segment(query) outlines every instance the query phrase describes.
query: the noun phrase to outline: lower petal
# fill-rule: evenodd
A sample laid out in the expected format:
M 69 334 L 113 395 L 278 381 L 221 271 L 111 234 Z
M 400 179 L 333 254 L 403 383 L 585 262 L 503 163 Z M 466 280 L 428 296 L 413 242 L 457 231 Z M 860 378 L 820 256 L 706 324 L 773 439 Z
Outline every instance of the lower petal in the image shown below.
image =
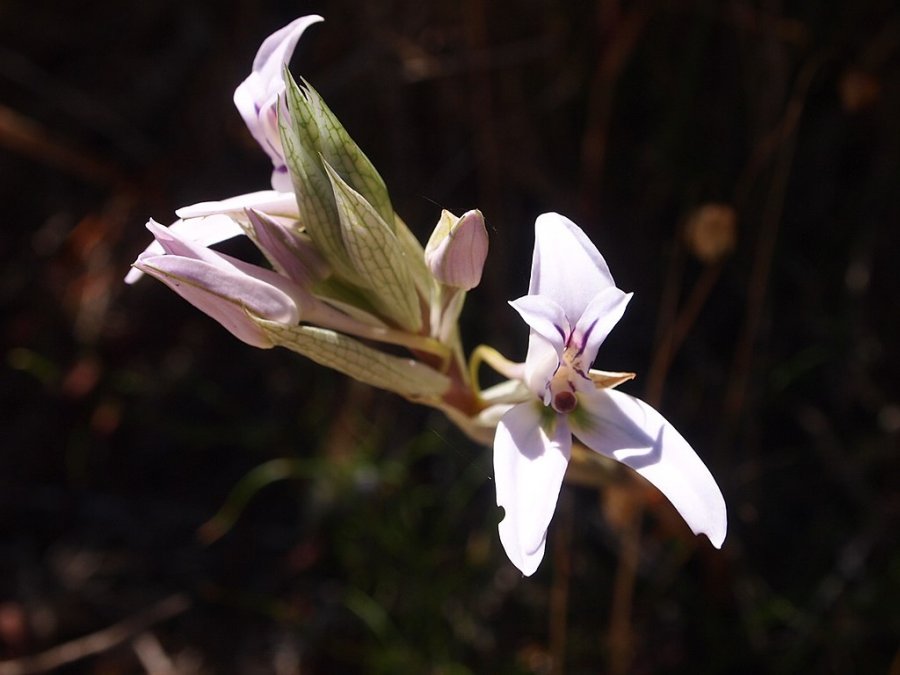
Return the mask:
M 541 425 L 544 408 L 535 400 L 513 406 L 499 421 L 494 441 L 494 468 L 498 505 L 504 508 L 505 516 L 499 525 L 500 539 L 510 560 L 528 577 L 535 571 L 543 557 L 548 526 L 554 512 L 571 451 L 571 434 L 565 416 L 554 414 L 549 433 Z
M 177 220 L 167 228 L 171 234 L 200 247 L 205 247 L 245 234 L 240 224 L 227 215 L 219 214 L 190 218 L 186 220 Z M 133 267 L 125 277 L 125 283 L 133 284 L 141 278 L 144 273 L 137 267 Z M 144 251 L 142 255 L 152 254 L 157 255 L 163 254 L 164 249 L 159 241 L 154 240 Z M 152 219 L 150 223 L 156 223 Z
M 248 311 L 264 319 L 292 325 L 299 321 L 300 315 L 294 298 L 284 290 L 266 281 L 273 279 L 277 275 L 259 267 L 259 274 L 255 277 L 247 273 L 252 266 L 242 262 L 243 270 L 232 267 L 218 267 L 204 261 L 172 255 L 145 255 L 135 263 L 140 269 L 163 282 L 187 301 L 217 321 L 238 338 L 254 347 L 267 348 L 272 347 L 272 342 L 249 316 Z
M 708 469 L 680 433 L 649 404 L 616 390 L 604 389 L 583 392 L 579 398 L 580 409 L 570 416 L 573 433 L 592 450 L 623 463 L 636 471 L 661 491 L 675 507 L 695 534 L 705 534 L 716 548 L 720 548 L 725 538 L 727 526 L 726 508 L 722 494 Z

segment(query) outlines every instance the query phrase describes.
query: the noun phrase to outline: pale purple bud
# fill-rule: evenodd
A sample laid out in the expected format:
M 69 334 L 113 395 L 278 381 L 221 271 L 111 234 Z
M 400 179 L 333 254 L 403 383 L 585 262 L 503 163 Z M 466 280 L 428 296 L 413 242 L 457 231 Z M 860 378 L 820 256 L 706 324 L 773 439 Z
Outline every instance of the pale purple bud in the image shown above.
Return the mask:
M 482 213 L 477 210 L 468 211 L 458 218 L 448 211 L 444 210 L 440 220 L 429 240 L 425 250 L 426 263 L 436 279 L 446 285 L 467 290 L 476 287 L 480 282 L 488 250 L 488 236 Z
M 280 224 L 263 213 L 252 209 L 247 209 L 246 213 L 255 236 L 255 242 L 277 270 L 303 287 L 308 287 L 329 275 L 328 264 L 316 249 L 308 236 L 299 232 L 294 228 Z
M 135 267 L 163 282 L 187 301 L 217 321 L 238 338 L 253 346 L 264 348 L 272 347 L 273 343 L 253 319 L 253 316 L 288 325 L 298 324 L 303 312 L 303 305 L 313 300 L 302 288 L 288 279 L 270 270 L 246 263 L 181 238 L 165 227 L 151 220 L 147 226 L 163 249 L 163 253 L 145 252 L 134 263 Z

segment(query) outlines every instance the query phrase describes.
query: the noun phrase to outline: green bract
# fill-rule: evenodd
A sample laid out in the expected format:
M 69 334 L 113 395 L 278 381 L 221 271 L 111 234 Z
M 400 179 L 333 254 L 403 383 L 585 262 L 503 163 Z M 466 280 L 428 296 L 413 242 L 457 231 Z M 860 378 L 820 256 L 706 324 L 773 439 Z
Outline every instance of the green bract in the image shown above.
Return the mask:
M 367 346 L 359 341 L 334 331 L 306 325 L 287 326 L 277 322 L 253 318 L 275 345 L 286 347 L 322 365 L 333 369 L 367 384 L 390 391 L 419 402 L 437 402 L 449 388 L 451 381 L 449 377 L 416 360 L 389 355 Z

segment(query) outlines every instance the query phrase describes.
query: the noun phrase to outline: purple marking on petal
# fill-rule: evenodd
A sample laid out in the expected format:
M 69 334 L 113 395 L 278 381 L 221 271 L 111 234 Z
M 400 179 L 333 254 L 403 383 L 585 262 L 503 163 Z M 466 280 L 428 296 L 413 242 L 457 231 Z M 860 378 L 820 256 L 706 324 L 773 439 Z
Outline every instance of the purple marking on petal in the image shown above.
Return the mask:
M 554 326 L 560 335 L 563 340 L 563 341 L 567 343 L 565 332 L 564 330 L 561 326 L 554 324 Z
M 589 377 L 584 370 L 578 367 L 573 367 L 572 369 L 573 371 L 584 379 L 590 379 Z
M 278 173 L 285 174 L 289 171 L 286 165 L 279 165 L 274 168 L 274 170 Z
M 598 321 L 596 320 L 590 324 L 590 325 L 584 333 L 582 337 L 581 344 L 579 349 L 576 354 L 576 358 L 581 356 L 585 349 L 589 338 Z
M 272 141 L 268 138 L 266 138 L 266 143 L 272 152 L 280 157 L 283 154 L 281 148 L 277 148 Z

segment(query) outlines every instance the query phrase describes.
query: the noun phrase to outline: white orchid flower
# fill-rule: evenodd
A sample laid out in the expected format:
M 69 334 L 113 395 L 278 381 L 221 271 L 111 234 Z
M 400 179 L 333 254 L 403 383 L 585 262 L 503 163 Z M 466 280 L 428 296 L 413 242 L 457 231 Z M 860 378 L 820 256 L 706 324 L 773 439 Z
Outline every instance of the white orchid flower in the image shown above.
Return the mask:
M 289 61 L 300 37 L 309 26 L 324 19 L 320 15 L 308 15 L 297 19 L 270 35 L 261 45 L 254 60 L 252 73 L 235 89 L 234 102 L 250 132 L 262 148 L 270 157 L 273 163 L 272 188 L 282 192 L 292 191 L 291 178 L 287 169 L 278 126 L 278 99 L 285 90 L 283 68 Z
M 523 379 L 536 398 L 513 406 L 499 421 L 494 441 L 494 466 L 498 506 L 504 507 L 505 515 L 499 526 L 500 539 L 511 561 L 526 575 L 534 573 L 543 557 L 548 526 L 553 514 L 570 456 L 573 434 L 591 450 L 629 466 L 658 488 L 674 505 L 695 534 L 705 533 L 715 547 L 721 547 L 726 533 L 726 506 L 713 476 L 684 438 L 650 405 L 614 389 L 599 388 L 590 377 L 590 367 L 602 342 L 623 314 L 631 295 L 617 289 L 603 257 L 579 227 L 560 214 L 547 213 L 538 217 L 529 294 L 511 303 L 531 328 Z

